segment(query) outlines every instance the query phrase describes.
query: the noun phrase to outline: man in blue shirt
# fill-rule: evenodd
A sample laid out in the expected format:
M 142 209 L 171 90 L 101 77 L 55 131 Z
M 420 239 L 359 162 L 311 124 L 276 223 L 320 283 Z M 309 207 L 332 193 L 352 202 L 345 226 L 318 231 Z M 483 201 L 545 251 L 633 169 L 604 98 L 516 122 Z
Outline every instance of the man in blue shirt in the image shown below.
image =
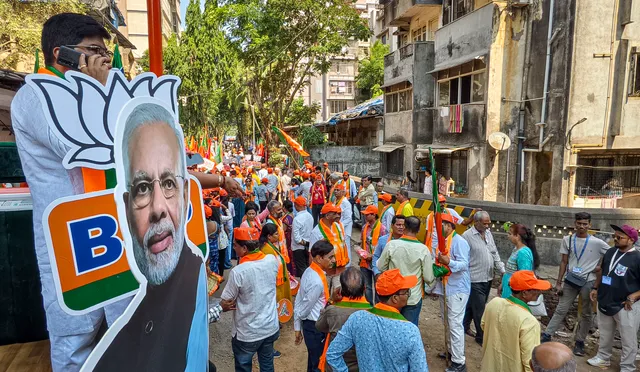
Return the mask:
M 375 276 L 381 275 L 381 270 L 377 266 L 377 262 L 381 255 L 385 247 L 388 242 L 395 239 L 399 239 L 404 233 L 404 227 L 405 217 L 402 215 L 393 216 L 391 223 L 391 230 L 389 234 L 384 235 L 379 238 L 378 243 L 375 249 L 372 261 L 372 268 Z
M 418 280 L 416 276 L 402 276 L 399 269 L 390 269 L 381 274 L 376 284 L 376 291 L 380 299 L 373 309 L 358 311 L 350 315 L 347 321 L 339 331 L 327 350 L 326 360 L 335 372 L 348 372 L 348 368 L 342 355 L 355 346 L 359 370 L 370 372 L 403 371 L 410 371 L 429 372 L 424 347 L 418 327 L 407 320 L 400 314 L 400 310 L 406 305 L 412 288 L 417 284 Z

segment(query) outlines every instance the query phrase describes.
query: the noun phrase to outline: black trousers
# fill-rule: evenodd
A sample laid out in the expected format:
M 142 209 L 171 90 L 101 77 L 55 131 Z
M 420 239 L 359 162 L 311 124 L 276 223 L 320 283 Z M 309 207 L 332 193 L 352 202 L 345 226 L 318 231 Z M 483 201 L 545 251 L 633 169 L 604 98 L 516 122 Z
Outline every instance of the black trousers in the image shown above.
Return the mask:
M 221 276 L 224 276 L 224 271 L 225 265 L 224 265 L 226 257 L 226 253 L 228 248 L 224 248 L 226 249 L 220 249 L 219 251 L 218 264 L 218 268 L 219 272 L 217 273 Z
M 319 220 L 321 211 L 324 205 L 325 204 L 313 204 L 312 207 L 312 214 L 314 221 L 314 226 L 317 225 Z
M 311 320 L 302 320 L 302 329 L 304 341 L 308 351 L 308 361 L 307 372 L 314 372 L 319 371 L 318 366 L 323 351 L 326 334 L 322 333 L 316 329 L 316 322 Z
M 300 277 L 302 277 L 303 272 L 308 268 L 309 264 L 309 255 L 306 249 L 301 249 L 292 251 L 293 255 L 294 264 L 296 269 L 296 274 Z
M 471 321 L 473 320 L 475 326 L 476 332 L 475 340 L 480 343 L 482 343 L 483 337 L 483 331 L 481 327 L 481 321 L 488 299 L 492 283 L 492 281 L 487 282 L 471 283 L 471 290 L 468 302 L 467 302 L 463 324 L 465 332 L 470 328 Z

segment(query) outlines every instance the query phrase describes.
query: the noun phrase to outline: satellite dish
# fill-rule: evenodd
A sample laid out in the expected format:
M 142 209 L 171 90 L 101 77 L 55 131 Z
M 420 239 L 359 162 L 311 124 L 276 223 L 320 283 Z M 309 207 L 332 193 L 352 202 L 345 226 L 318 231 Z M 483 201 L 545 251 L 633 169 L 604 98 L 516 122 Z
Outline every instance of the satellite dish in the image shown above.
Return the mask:
M 505 133 L 499 132 L 495 132 L 490 134 L 488 140 L 490 146 L 496 150 L 500 151 L 508 149 L 511 145 L 511 141 L 509 137 Z

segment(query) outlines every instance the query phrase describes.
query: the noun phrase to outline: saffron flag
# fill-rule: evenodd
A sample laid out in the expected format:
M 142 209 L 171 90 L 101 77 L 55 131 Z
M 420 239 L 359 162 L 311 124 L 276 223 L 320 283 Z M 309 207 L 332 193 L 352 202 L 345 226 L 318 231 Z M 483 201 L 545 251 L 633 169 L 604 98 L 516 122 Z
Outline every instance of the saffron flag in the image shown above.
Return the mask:
M 283 142 L 285 142 L 299 154 L 304 157 L 306 157 L 310 156 L 297 141 L 296 141 L 290 136 L 277 127 L 276 126 L 272 126 L 272 130 L 276 133 Z

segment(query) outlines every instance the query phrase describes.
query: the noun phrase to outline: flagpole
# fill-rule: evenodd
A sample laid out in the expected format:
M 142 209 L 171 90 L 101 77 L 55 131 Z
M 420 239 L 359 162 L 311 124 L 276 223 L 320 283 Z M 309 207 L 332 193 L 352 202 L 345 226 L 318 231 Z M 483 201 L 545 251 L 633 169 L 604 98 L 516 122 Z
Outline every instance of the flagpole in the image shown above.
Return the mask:
M 162 39 L 162 29 L 161 31 L 162 17 L 160 0 L 147 0 L 148 39 L 149 39 L 149 61 L 150 71 L 159 76 L 163 75 L 163 62 Z

